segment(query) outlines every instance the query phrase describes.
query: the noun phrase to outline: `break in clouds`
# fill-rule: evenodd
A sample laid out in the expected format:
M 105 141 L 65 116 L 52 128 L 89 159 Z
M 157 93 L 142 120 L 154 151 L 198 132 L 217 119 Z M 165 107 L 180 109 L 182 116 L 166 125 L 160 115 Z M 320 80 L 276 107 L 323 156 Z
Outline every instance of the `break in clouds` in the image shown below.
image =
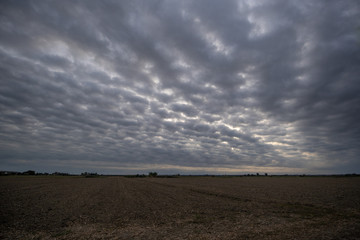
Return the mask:
M 291 173 L 351 173 L 360 171 L 360 20 L 360 6 L 357 0 L 327 1 L 153 1 L 0 1 L 0 165 L 3 170 L 65 171 L 78 173 L 85 170 L 106 173 L 139 173 L 154 170 L 164 173 L 244 173 L 248 172 Z

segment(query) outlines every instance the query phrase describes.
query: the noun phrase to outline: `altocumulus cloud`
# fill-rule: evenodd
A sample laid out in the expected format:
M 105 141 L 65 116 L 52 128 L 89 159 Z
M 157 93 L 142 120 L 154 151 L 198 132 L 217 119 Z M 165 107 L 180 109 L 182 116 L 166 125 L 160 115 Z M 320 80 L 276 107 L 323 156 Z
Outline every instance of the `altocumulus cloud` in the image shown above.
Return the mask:
M 164 173 L 238 173 L 259 171 L 279 173 L 333 173 L 360 172 L 360 6 L 357 0 L 329 1 L 209 1 L 0 1 L 0 167 L 5 170 L 24 170 L 81 172 L 85 170 L 106 173 L 133 173 L 154 170 Z

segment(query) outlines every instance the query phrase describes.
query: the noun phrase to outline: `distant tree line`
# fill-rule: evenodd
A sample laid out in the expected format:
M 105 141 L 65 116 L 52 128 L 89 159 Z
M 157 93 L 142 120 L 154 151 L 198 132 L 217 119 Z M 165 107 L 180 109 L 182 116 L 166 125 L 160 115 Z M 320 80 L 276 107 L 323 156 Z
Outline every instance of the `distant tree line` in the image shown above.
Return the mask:
M 100 175 L 95 172 L 84 172 L 80 174 L 82 175 L 80 176 L 91 177 L 96 177 Z
M 145 178 L 147 177 L 156 178 L 154 177 L 159 178 L 175 178 L 180 177 L 180 174 L 168 175 L 160 175 L 156 172 L 150 172 L 146 175 L 144 174 L 128 175 L 124 175 L 125 177 L 132 178 Z
M 288 177 L 286 176 L 293 177 L 295 176 L 300 177 L 319 177 L 323 176 L 332 177 L 359 177 L 360 175 L 356 173 L 340 174 L 330 174 L 316 175 L 296 174 L 290 175 L 288 174 L 268 175 L 268 173 L 260 174 L 259 172 L 254 174 L 232 175 L 211 175 L 207 174 L 201 175 L 183 175 L 181 176 L 214 177 L 243 177 L 241 176 L 248 177 L 260 177 L 265 176 L 276 177 L 274 176 L 283 177 Z M 71 174 L 64 172 L 55 172 L 51 173 L 43 172 L 45 173 L 37 172 L 33 170 L 28 170 L 23 172 L 13 171 L 0 171 L 0 176 L 23 175 L 42 175 L 49 176 L 47 175 L 57 176 L 75 176 L 79 174 Z M 122 176 L 130 178 L 143 178 L 147 177 L 154 178 L 175 178 L 180 177 L 180 174 L 166 175 L 160 175 L 156 172 L 149 172 L 148 174 L 124 175 L 111 175 L 114 176 Z M 105 176 L 94 172 L 84 172 L 79 175 L 86 177 L 90 177 Z
M 69 173 L 59 172 L 55 172 L 50 174 L 46 172 L 42 173 L 43 172 L 36 172 L 33 170 L 30 170 L 22 172 L 14 171 L 0 171 L 0 176 L 17 175 L 54 175 L 67 176 L 71 175 Z
M 149 172 L 148 176 L 151 177 L 157 177 L 158 175 L 158 173 L 156 172 Z

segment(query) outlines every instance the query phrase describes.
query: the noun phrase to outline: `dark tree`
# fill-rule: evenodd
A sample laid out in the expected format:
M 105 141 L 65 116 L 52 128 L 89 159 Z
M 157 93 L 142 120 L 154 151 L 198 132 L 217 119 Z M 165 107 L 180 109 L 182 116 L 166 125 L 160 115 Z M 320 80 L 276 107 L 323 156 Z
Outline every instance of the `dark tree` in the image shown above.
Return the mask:
M 157 175 L 157 172 L 149 172 L 149 177 L 157 177 L 158 173 Z

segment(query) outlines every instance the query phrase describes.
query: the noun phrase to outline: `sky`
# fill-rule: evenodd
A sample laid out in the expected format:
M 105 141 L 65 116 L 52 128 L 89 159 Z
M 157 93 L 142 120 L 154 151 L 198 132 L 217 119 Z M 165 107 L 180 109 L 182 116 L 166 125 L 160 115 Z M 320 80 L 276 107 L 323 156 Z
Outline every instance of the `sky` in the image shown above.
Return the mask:
M 78 1 L 4 1 L 0 2 L 0 170 L 80 173 L 86 171 L 108 174 L 132 174 L 156 171 L 160 174 L 244 174 L 248 173 L 311 174 L 360 173 L 360 2 L 356 0 L 270 0 L 225 0 L 188 0 Z

